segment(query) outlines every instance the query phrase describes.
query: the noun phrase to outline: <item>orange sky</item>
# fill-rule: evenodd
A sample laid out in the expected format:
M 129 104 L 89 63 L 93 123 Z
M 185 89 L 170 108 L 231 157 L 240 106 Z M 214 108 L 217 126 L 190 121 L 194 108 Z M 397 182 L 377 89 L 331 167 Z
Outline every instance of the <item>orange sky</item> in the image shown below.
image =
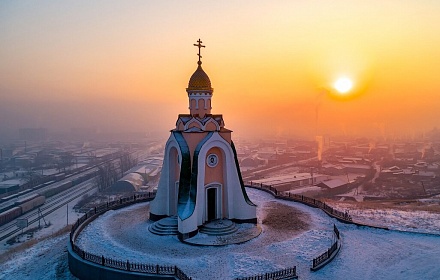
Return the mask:
M 227 127 L 235 131 L 236 138 L 261 135 L 303 135 L 311 137 L 316 133 L 371 135 L 409 135 L 422 132 L 440 124 L 440 1 L 322 1 L 304 0 L 295 1 L 0 1 L 0 132 L 5 133 L 20 127 L 46 127 L 56 130 L 92 126 L 102 130 L 135 131 L 167 131 L 173 127 L 178 113 L 187 113 L 187 96 L 185 91 L 189 78 L 197 66 L 197 50 L 192 44 L 200 37 L 207 47 L 202 50 L 203 66 L 214 86 L 213 113 L 223 113 Z M 351 78 L 356 85 L 349 98 L 339 98 L 330 85 L 342 74 Z

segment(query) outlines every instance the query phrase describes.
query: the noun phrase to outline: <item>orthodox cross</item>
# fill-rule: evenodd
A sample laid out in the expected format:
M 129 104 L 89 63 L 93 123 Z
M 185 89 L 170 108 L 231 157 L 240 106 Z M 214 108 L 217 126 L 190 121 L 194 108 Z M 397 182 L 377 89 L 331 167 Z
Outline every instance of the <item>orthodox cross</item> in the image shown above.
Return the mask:
M 194 46 L 198 47 L 199 51 L 198 49 L 198 56 L 199 58 L 198 63 L 200 66 L 201 62 L 201 57 L 202 59 L 201 53 L 200 51 L 203 46 L 203 48 L 206 46 L 202 45 L 202 42 L 199 37 L 199 40 L 196 42 L 199 44 L 194 44 Z

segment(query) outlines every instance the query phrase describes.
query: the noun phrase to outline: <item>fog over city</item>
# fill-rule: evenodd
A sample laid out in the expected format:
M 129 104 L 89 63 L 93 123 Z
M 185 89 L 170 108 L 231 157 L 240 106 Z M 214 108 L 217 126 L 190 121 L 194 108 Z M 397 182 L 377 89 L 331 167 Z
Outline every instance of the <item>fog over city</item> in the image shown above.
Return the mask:
M 0 5 L 0 279 L 112 280 L 117 279 L 247 279 L 402 279 L 440 279 L 440 187 L 440 1 L 388 0 L 295 0 L 150 1 L 140 0 L 56 0 L 1 0 Z
M 3 1 L 0 5 L 0 132 L 2 139 L 17 139 L 19 128 L 46 128 L 50 134 L 69 136 L 72 129 L 84 128 L 103 133 L 141 133 L 163 132 L 174 127 L 176 114 L 188 112 L 186 89 L 189 77 L 196 67 L 196 58 L 192 43 L 201 36 L 207 47 L 203 54 L 203 68 L 209 74 L 214 90 L 213 113 L 224 113 L 227 127 L 237 132 L 237 137 L 284 136 L 313 137 L 318 134 L 366 136 L 374 138 L 413 137 L 424 134 L 440 124 L 440 81 L 437 76 L 440 71 L 440 26 L 437 22 L 440 6 L 433 2 L 420 4 L 409 1 L 375 1 L 363 4 L 341 1 L 330 4 L 317 1 L 306 3 L 281 2 L 276 5 L 267 1 L 233 3 L 228 1 L 220 3 L 177 2 L 161 3 L 133 1 L 126 5 L 116 2 L 15 2 Z M 335 80 L 343 76 L 349 78 L 353 85 L 349 93 L 341 94 L 334 87 Z

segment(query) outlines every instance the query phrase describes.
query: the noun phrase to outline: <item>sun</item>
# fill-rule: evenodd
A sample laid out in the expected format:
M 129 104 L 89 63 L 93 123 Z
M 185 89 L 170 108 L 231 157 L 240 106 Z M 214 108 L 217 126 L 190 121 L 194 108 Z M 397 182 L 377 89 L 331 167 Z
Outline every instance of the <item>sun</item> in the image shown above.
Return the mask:
M 349 78 L 345 77 L 340 77 L 334 82 L 333 86 L 339 93 L 344 94 L 348 93 L 352 88 L 353 87 L 353 83 Z

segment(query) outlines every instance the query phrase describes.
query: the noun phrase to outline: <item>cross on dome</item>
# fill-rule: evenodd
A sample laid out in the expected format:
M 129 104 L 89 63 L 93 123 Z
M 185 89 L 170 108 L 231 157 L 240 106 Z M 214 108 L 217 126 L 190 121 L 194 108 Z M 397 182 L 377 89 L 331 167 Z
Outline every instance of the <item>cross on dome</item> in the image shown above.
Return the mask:
M 202 64 L 201 59 L 202 58 L 201 54 L 201 50 L 202 46 L 204 49 L 205 47 L 206 46 L 202 45 L 202 40 L 201 42 L 200 37 L 197 42 L 199 44 L 192 44 L 197 47 L 198 47 L 199 51 L 198 49 L 198 55 L 199 59 L 198 61 L 198 65 Z
M 204 71 L 201 66 L 202 62 L 201 61 L 202 56 L 201 55 L 201 48 L 205 48 L 205 47 L 202 43 L 201 39 L 199 38 L 197 42 L 197 44 L 192 44 L 197 47 L 198 47 L 198 54 L 197 54 L 199 58 L 198 63 L 197 61 L 198 66 L 196 70 L 191 77 L 189 82 L 188 85 L 187 91 L 189 94 L 193 91 L 197 91 L 197 94 L 200 94 L 200 91 L 205 91 L 211 95 L 213 90 L 211 86 L 211 84 L 210 80 L 208 76 Z

